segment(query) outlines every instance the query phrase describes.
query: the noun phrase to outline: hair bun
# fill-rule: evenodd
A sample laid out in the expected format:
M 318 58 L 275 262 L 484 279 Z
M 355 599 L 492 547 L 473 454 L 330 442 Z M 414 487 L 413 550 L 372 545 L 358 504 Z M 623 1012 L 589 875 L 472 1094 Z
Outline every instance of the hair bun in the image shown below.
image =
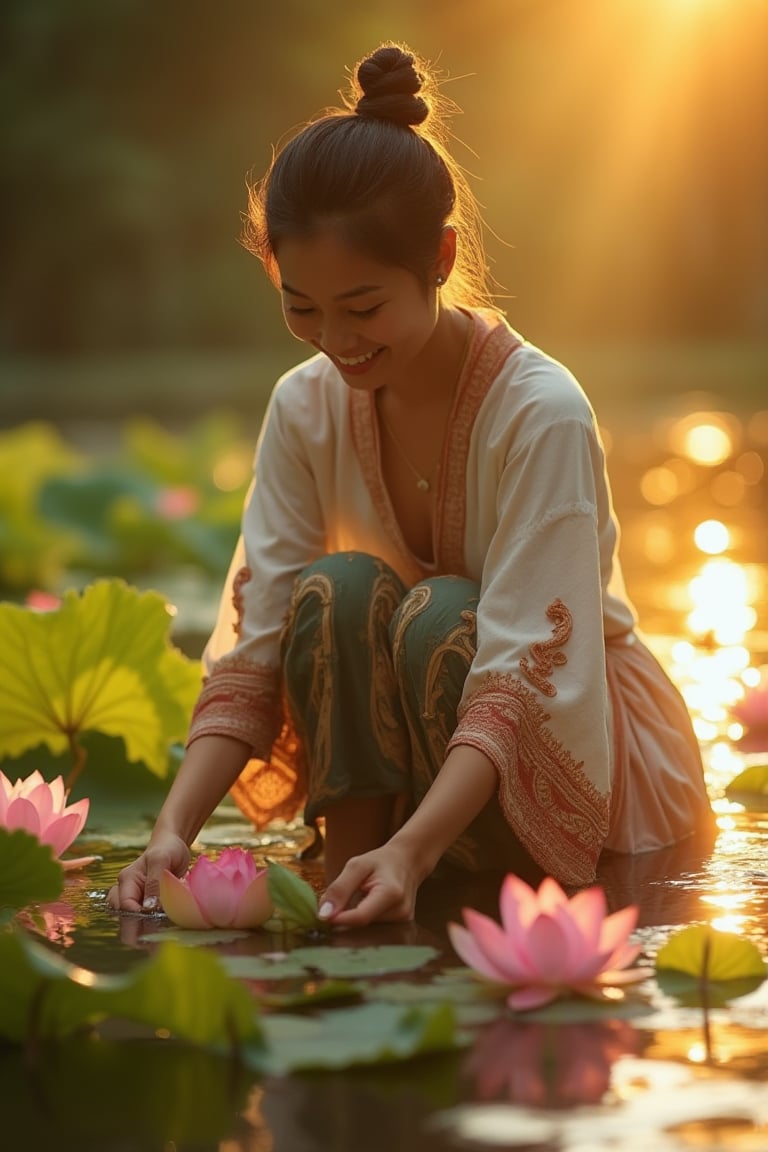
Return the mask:
M 363 93 L 355 108 L 356 113 L 363 118 L 386 120 L 404 126 L 413 126 L 423 123 L 429 114 L 429 105 L 418 94 L 423 86 L 423 77 L 416 69 L 413 55 L 397 47 L 392 46 L 380 48 L 360 64 L 357 71 L 357 81 Z

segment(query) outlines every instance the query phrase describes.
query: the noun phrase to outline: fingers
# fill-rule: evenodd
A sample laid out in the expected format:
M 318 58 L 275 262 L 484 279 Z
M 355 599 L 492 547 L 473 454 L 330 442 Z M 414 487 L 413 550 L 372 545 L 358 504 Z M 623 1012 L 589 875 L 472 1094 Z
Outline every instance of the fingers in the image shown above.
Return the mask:
M 403 921 L 413 918 L 414 899 L 410 898 L 404 887 L 376 865 L 376 860 L 370 855 L 351 858 L 340 875 L 327 889 L 321 899 L 318 914 L 320 920 L 331 922 L 334 926 L 355 927 L 363 926 L 375 921 Z
M 130 866 L 120 873 L 115 884 L 110 888 L 107 899 L 109 906 L 113 909 L 134 912 L 141 912 L 146 910 L 142 904 L 144 897 L 144 885 L 143 874 L 138 871 L 135 866 Z
M 334 926 L 352 928 L 365 926 L 373 922 L 398 922 L 412 920 L 413 912 L 406 908 L 398 894 L 393 892 L 388 892 L 382 887 L 377 887 L 368 894 L 353 908 L 344 909 L 332 917 L 331 922 Z
M 115 884 L 109 891 L 107 899 L 111 908 L 130 912 L 153 913 L 160 909 L 159 893 L 161 876 L 166 869 L 183 876 L 189 857 L 189 851 L 181 841 L 172 850 L 150 848 L 137 860 L 120 873 Z
M 319 903 L 318 916 L 319 920 L 332 920 L 336 922 L 338 916 L 349 904 L 371 874 L 370 866 L 363 857 L 352 857 L 346 864 L 340 874 L 327 888 Z

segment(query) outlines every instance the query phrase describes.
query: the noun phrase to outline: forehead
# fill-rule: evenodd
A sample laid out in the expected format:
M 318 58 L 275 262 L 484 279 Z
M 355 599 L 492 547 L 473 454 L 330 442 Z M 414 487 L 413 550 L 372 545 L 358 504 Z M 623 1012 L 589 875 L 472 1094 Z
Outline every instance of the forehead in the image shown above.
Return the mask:
M 282 284 L 308 296 L 322 295 L 331 297 L 349 292 L 362 286 L 390 287 L 409 274 L 403 269 L 377 261 L 349 242 L 330 226 L 303 237 L 284 238 L 280 243 L 276 258 Z

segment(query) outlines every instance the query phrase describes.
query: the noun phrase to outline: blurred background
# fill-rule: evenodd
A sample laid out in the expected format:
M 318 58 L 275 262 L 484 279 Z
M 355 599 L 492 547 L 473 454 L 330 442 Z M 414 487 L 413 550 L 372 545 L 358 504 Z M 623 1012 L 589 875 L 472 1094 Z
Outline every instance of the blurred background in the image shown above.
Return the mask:
M 5 0 L 0 13 L 2 297 L 0 303 L 0 592 L 18 598 L 104 573 L 169 588 L 186 571 L 185 605 L 195 603 L 193 571 L 218 582 L 233 540 L 264 404 L 277 375 L 305 355 L 283 329 L 277 296 L 239 239 L 248 175 L 261 175 L 280 136 L 337 97 L 356 61 L 385 39 L 403 40 L 442 69 L 446 92 L 462 111 L 453 121 L 454 154 L 470 174 L 486 220 L 488 250 L 502 305 L 515 328 L 574 369 L 595 405 L 608 446 L 627 580 L 646 628 L 715 644 L 718 622 L 700 603 L 737 604 L 741 628 L 759 649 L 765 624 L 768 313 L 768 0 L 447 0 L 374 0 L 370 2 L 147 0 Z M 198 597 L 204 616 L 213 594 L 205 584 Z

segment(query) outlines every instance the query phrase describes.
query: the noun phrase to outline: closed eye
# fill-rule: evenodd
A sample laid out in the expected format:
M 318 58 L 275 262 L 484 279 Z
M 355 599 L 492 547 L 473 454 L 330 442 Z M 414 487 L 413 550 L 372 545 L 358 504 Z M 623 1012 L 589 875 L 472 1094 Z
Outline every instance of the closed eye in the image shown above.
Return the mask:
M 379 304 L 363 310 L 354 310 L 350 309 L 350 314 L 355 317 L 364 319 L 373 317 L 380 309 L 382 305 Z
M 311 314 L 314 310 L 314 307 L 301 307 L 294 305 L 287 306 L 287 311 L 292 314 L 302 316 Z

